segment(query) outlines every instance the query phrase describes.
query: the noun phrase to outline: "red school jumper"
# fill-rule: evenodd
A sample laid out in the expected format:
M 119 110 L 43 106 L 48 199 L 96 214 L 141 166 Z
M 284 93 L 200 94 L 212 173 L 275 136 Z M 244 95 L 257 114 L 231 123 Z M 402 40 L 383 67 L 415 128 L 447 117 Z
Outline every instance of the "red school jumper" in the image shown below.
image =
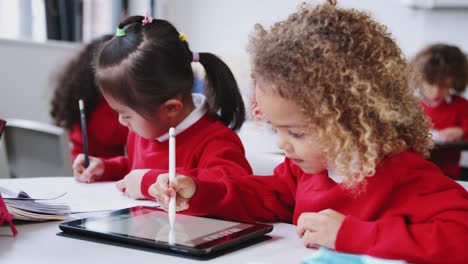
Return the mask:
M 120 124 L 118 120 L 118 115 L 108 104 L 103 98 L 101 101 L 87 119 L 86 125 L 87 129 L 88 150 L 90 156 L 102 158 L 109 158 L 119 156 L 124 154 L 125 145 L 127 140 L 128 128 Z M 80 121 L 74 123 L 68 133 L 69 139 L 72 144 L 71 152 L 72 160 L 74 160 L 78 154 L 83 153 L 83 145 Z
M 221 122 L 214 119 L 208 114 L 205 115 L 188 128 L 180 133 L 176 137 L 176 167 L 177 173 L 186 173 L 195 174 L 204 179 L 216 179 L 220 177 L 240 176 L 252 174 L 252 170 L 248 162 L 245 157 L 245 152 L 242 144 L 236 133 Z M 147 140 L 130 131 L 128 138 L 127 145 L 127 157 L 120 157 L 104 160 L 105 169 L 104 174 L 101 180 L 120 180 L 133 169 L 152 169 L 144 175 L 142 182 L 141 189 L 142 194 L 148 198 L 155 199 L 148 194 L 148 189 L 156 180 L 159 174 L 168 172 L 168 140 L 161 142 L 154 140 Z
M 207 181 L 195 178 L 197 190 L 193 198 L 189 201 L 190 207 L 187 212 L 196 215 L 204 215 L 242 221 L 282 221 L 296 224 L 300 215 L 305 212 L 317 212 L 327 209 L 332 209 L 346 216 L 337 236 L 335 247 L 339 251 L 360 254 L 366 254 L 383 258 L 400 259 L 416 263 L 468 263 L 468 193 L 459 185 L 447 177 L 433 164 L 418 154 L 410 152 L 402 152 L 386 159 L 380 163 L 374 176 L 366 178 L 367 182 L 360 193 L 353 193 L 331 179 L 326 172 L 315 174 L 305 173 L 288 159 L 276 167 L 273 176 L 248 176 L 232 179 L 224 177 L 215 181 Z
M 423 102 L 420 103 L 422 106 L 425 113 L 431 120 L 435 130 L 440 130 L 451 127 L 458 127 L 462 128 L 464 132 L 463 139 L 468 141 L 468 101 L 461 97 L 452 95 L 451 102 L 447 102 L 446 100 L 434 107 L 430 107 Z M 451 178 L 458 179 L 461 172 L 459 164 L 460 160 L 460 151 L 446 150 L 434 150 L 431 154 L 431 160 L 438 165 L 445 174 Z

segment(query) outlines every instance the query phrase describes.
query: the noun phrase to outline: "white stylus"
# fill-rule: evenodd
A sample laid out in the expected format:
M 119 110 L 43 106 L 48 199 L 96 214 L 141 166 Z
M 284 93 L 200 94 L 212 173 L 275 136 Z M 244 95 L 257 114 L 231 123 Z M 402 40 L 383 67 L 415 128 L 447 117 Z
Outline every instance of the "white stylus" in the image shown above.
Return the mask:
M 175 138 L 175 129 L 170 127 L 169 132 L 169 183 L 173 183 L 175 180 L 175 165 L 176 161 Z M 171 230 L 173 226 L 175 221 L 176 213 L 176 198 L 175 196 L 170 198 L 168 212 L 168 214 Z

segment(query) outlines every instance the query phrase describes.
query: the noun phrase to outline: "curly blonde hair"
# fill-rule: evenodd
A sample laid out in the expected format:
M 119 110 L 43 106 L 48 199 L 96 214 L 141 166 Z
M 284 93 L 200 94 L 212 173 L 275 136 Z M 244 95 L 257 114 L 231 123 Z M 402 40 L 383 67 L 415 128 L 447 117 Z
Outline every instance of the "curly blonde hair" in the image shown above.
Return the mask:
M 335 172 L 343 176 L 345 187 L 352 187 L 365 182 L 365 177 L 374 175 L 378 162 L 387 156 L 407 150 L 419 153 L 427 157 L 433 144 L 429 136 L 427 120 L 408 86 L 409 68 L 400 50 L 385 27 L 372 19 L 368 14 L 352 9 L 344 9 L 336 7 L 336 0 L 321 5 L 313 6 L 303 3 L 298 11 L 289 16 L 286 20 L 275 23 L 268 32 L 258 23 L 251 37 L 248 49 L 252 60 L 252 76 L 254 80 L 264 82 L 282 97 L 293 101 L 300 106 L 310 125 L 319 138 L 320 142 L 331 142 L 323 147 L 329 162 L 334 168 Z

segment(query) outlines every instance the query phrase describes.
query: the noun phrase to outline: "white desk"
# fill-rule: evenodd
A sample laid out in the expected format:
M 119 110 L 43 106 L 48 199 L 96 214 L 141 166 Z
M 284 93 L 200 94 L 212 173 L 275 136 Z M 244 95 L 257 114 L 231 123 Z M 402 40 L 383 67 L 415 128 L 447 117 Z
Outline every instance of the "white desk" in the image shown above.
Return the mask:
M 196 260 L 152 252 L 148 250 L 140 250 L 133 247 L 127 248 L 120 245 L 115 245 L 77 239 L 56 235 L 61 232 L 58 226 L 58 222 L 37 223 L 17 224 L 19 233 L 16 237 L 12 236 L 8 226 L 1 226 L 0 231 L 0 263 L 20 264 L 25 263 L 77 263 L 81 264 L 96 263 L 110 263 L 114 264 L 123 263 L 127 264 L 132 263 L 255 263 L 300 263 L 302 259 L 310 255 L 314 251 L 304 247 L 296 235 L 294 226 L 287 224 L 275 224 L 274 230 L 270 235 L 272 239 L 205 261 Z M 54 178 L 46 178 L 41 181 L 45 187 L 53 181 L 65 181 Z M 12 180 L 0 180 L 0 185 L 5 181 Z M 71 185 L 72 178 L 68 178 Z

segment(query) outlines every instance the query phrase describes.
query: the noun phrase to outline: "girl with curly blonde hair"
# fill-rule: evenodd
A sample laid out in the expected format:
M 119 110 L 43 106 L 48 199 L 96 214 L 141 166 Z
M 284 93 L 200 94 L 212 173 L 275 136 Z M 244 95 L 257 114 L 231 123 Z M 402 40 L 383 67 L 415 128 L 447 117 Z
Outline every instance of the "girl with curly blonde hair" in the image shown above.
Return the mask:
M 186 209 L 188 213 L 246 221 L 279 221 L 296 223 L 298 235 L 306 246 L 323 246 L 341 251 L 425 263 L 461 263 L 468 258 L 465 246 L 468 242 L 468 196 L 466 191 L 441 173 L 435 165 L 426 160 L 432 144 L 428 131 L 428 122 L 407 84 L 409 79 L 408 66 L 400 50 L 384 26 L 374 21 L 368 14 L 355 10 L 338 8 L 334 1 L 319 6 L 303 5 L 287 19 L 275 24 L 268 31 L 258 24 L 250 42 L 249 51 L 252 57 L 252 75 L 254 80 L 256 101 L 262 116 L 278 132 L 278 144 L 285 152 L 285 161 L 276 168 L 273 176 L 225 177 L 206 182 L 195 175 L 178 175 L 175 183 L 169 185 L 167 175 L 160 178 L 148 191 L 165 207 L 169 196 L 177 195 L 179 210 Z

